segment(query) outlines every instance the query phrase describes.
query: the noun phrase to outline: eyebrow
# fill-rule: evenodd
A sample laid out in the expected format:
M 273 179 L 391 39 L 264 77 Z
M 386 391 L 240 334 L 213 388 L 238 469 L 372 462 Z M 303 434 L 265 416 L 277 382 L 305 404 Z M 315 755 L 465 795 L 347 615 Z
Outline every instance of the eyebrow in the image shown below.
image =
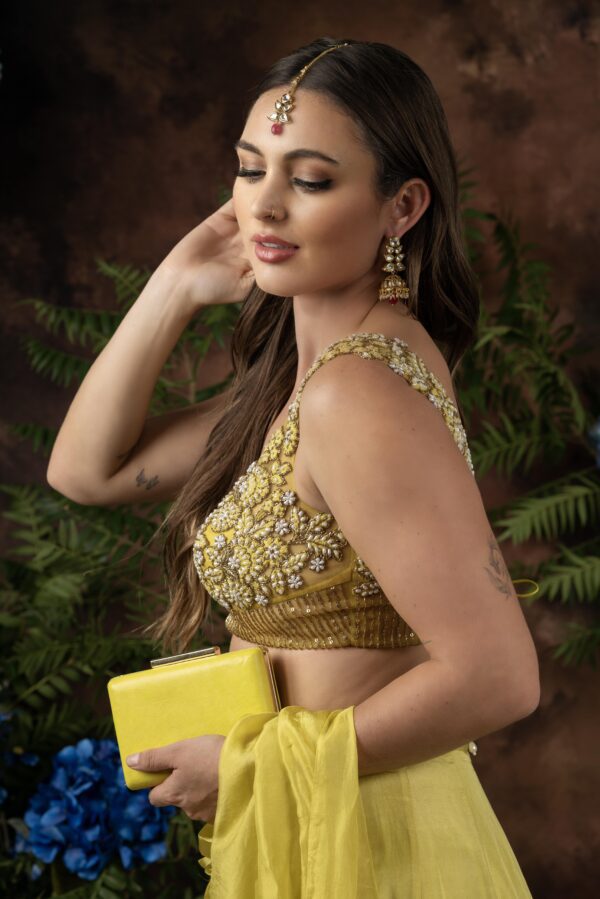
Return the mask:
M 339 166 L 339 160 L 333 158 L 317 150 L 303 148 L 299 148 L 285 153 L 283 159 L 308 158 L 316 158 Z M 244 149 L 262 156 L 263 155 L 259 148 L 245 140 L 239 138 L 234 145 L 234 149 Z

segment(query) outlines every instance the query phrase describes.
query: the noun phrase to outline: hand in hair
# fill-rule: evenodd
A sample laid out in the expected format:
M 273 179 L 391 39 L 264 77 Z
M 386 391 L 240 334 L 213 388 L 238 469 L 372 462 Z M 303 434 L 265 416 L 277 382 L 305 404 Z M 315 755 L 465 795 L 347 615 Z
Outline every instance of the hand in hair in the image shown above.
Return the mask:
M 233 199 L 229 199 L 179 240 L 156 269 L 176 280 L 178 293 L 186 298 L 192 313 L 211 305 L 239 302 L 245 298 L 254 284 L 254 273 L 251 263 L 244 254 L 243 243 L 233 204 Z

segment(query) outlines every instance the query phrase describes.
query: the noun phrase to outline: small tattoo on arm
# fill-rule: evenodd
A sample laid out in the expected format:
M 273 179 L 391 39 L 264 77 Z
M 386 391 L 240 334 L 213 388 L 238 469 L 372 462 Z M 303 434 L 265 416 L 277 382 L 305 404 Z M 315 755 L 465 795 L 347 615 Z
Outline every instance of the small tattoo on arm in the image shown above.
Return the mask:
M 137 486 L 141 486 L 145 484 L 145 489 L 148 490 L 155 486 L 159 483 L 159 479 L 157 475 L 150 479 L 146 478 L 143 467 L 136 477 L 136 482 Z
M 508 597 L 513 595 L 512 580 L 496 540 L 493 534 L 488 537 L 489 558 L 486 570 L 493 585 L 504 595 Z

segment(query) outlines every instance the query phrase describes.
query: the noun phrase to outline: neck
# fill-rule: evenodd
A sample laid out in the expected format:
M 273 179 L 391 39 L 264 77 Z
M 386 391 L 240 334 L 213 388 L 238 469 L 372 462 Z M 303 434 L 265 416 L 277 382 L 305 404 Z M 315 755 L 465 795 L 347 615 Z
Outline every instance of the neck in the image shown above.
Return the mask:
M 298 367 L 294 395 L 307 371 L 323 350 L 333 342 L 350 334 L 363 331 L 377 332 L 389 326 L 391 315 L 403 320 L 414 317 L 401 302 L 396 307 L 379 301 L 373 287 L 358 292 L 353 284 L 352 292 L 345 295 L 343 291 L 326 295 L 303 295 L 294 297 L 293 302 L 296 342 L 298 353 Z

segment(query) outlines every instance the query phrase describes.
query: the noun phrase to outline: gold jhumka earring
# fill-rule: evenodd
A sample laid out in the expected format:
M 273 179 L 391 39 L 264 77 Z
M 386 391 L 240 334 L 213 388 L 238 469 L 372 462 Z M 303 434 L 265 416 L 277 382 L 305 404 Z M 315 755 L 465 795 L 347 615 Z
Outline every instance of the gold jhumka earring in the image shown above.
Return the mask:
M 292 86 L 274 103 L 275 111 L 266 117 L 272 121 L 271 130 L 273 134 L 281 134 L 283 130 L 283 125 L 292 121 L 288 114 L 294 108 L 294 93 L 299 83 L 311 66 L 319 59 L 326 54 L 341 47 L 350 45 L 346 42 L 329 48 L 319 54 L 299 71 L 299 73 L 291 81 Z
M 390 304 L 396 304 L 398 299 L 407 300 L 410 295 L 409 288 L 399 272 L 406 269 L 402 261 L 404 257 L 400 237 L 390 237 L 384 249 L 385 263 L 381 270 L 389 273 L 379 287 L 379 302 L 387 299 Z

